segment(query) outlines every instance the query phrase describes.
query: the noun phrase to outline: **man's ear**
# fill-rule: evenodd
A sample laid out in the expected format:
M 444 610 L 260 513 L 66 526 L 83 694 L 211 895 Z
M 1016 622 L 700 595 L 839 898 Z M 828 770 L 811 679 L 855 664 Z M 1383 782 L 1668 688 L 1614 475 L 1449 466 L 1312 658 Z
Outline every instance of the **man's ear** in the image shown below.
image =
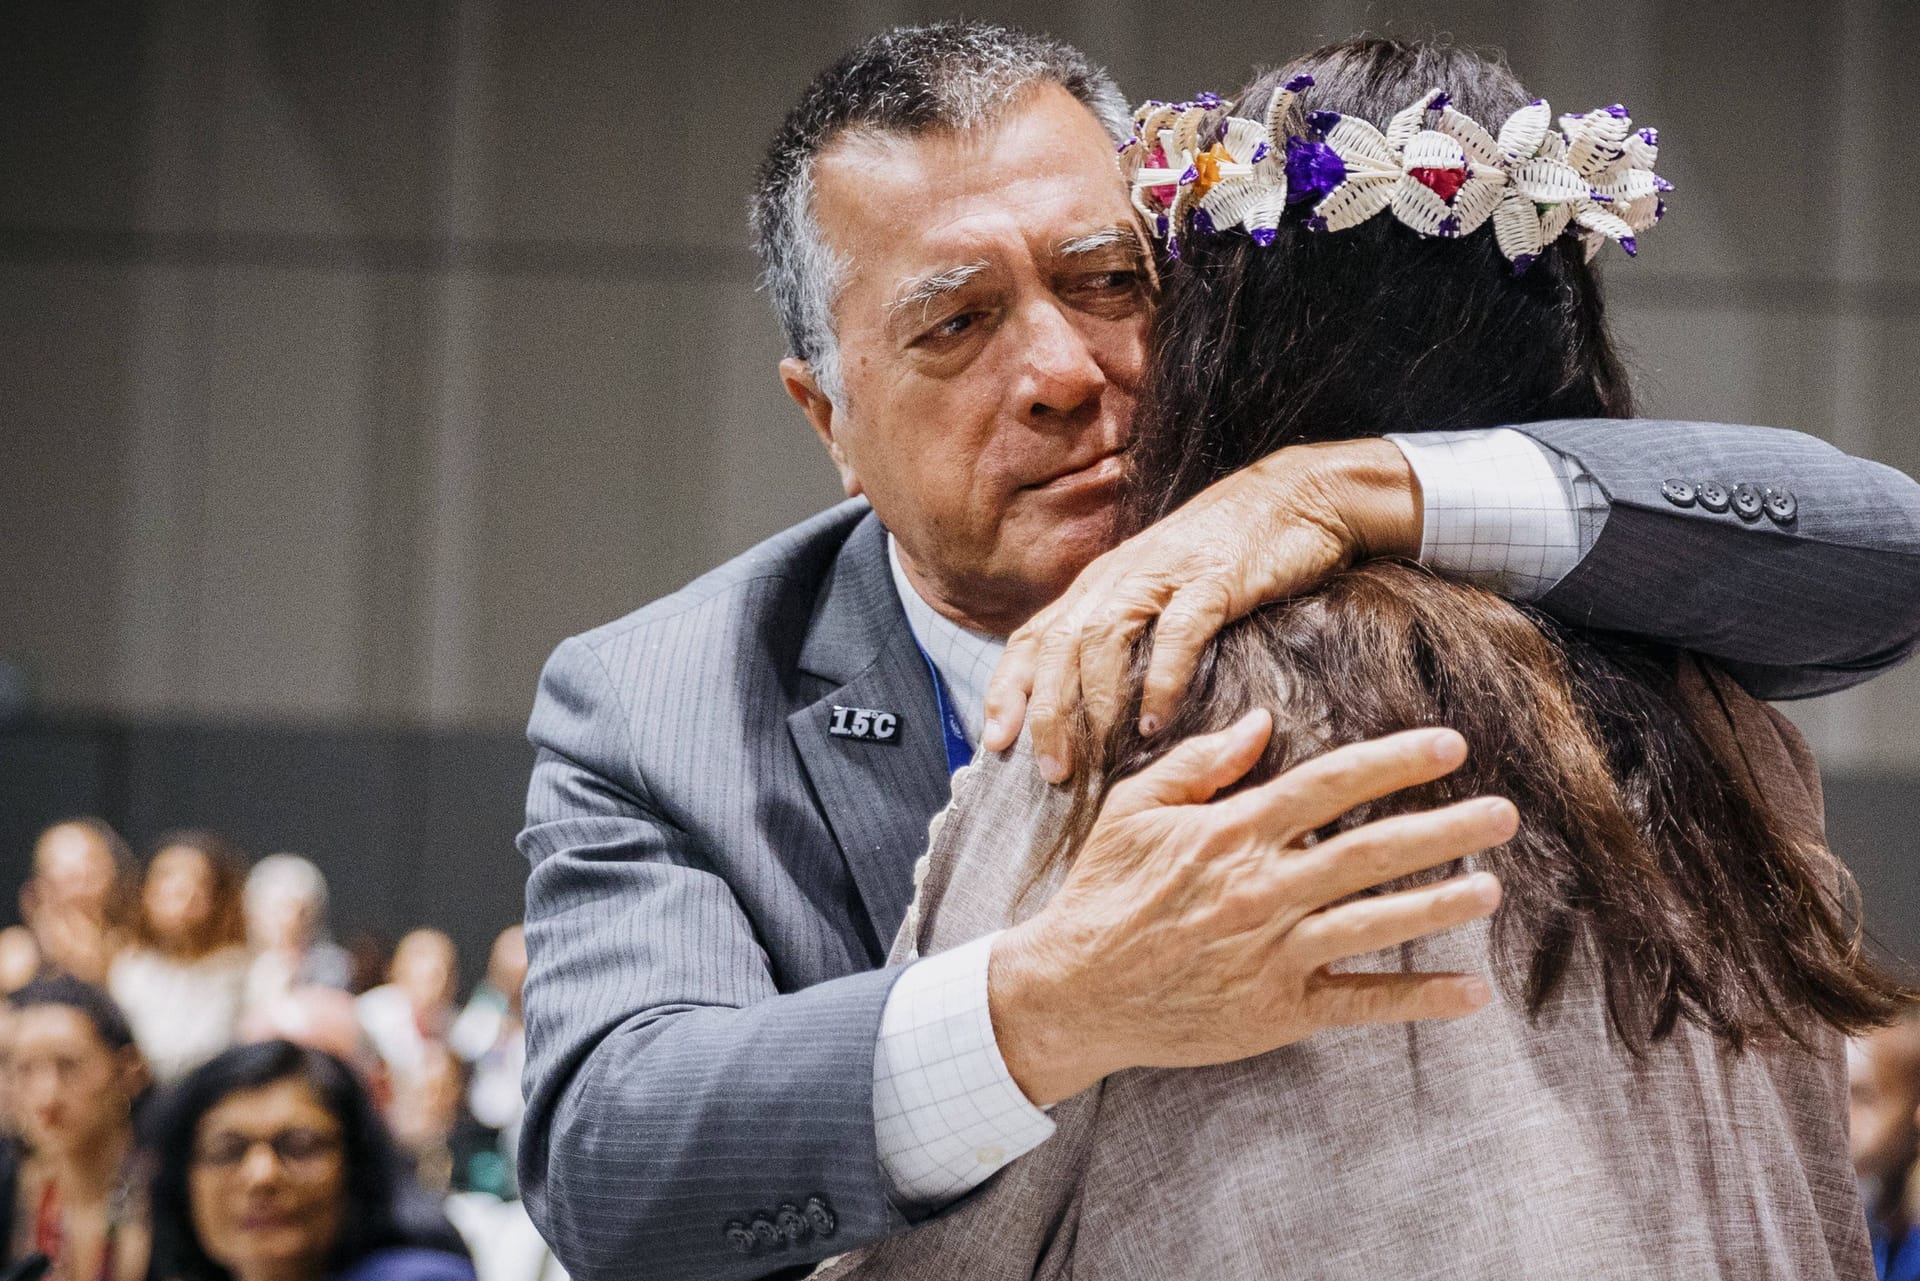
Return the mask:
M 836 407 L 820 388 L 807 361 L 796 357 L 785 357 L 779 363 L 779 372 L 786 391 L 799 405 L 823 443 L 841 478 L 844 492 L 851 498 L 862 493 L 861 485 L 836 435 Z

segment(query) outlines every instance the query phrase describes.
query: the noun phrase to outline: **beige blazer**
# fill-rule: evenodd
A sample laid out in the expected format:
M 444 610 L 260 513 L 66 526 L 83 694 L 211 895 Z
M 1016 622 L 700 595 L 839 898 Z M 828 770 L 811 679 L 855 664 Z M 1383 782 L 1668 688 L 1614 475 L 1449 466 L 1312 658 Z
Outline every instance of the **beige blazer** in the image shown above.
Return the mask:
M 1131 1281 L 1267 1281 L 1272 1278 L 1732 1279 L 1792 1281 L 1873 1277 L 1865 1221 L 1848 1158 L 1844 1050 L 1838 1035 L 1819 1035 L 1814 1053 L 1780 1048 L 1734 1055 L 1689 1023 L 1637 1062 L 1609 1037 L 1596 969 L 1579 965 L 1537 1021 L 1507 1000 L 1461 1022 L 1331 1030 L 1253 1060 L 1197 1070 L 1127 1070 L 1055 1107 L 1056 1134 L 932 1224 L 823 1265 L 818 1277 L 1027 1281 L 1031 1278 L 1125 1278 Z M 1040 781 L 1024 750 L 980 761 L 956 778 L 954 804 L 937 825 L 894 959 L 944 950 L 1025 917 L 1045 901 L 1057 878 L 1022 898 L 1036 852 L 1060 826 L 1066 798 Z M 1773 799 L 1807 840 L 1824 841 L 1820 781 L 1807 748 L 1788 722 L 1716 672 L 1687 662 L 1682 686 L 1710 742 L 1744 779 Z M 1360 969 L 1484 970 L 1490 963 L 1487 929 L 1481 924 L 1374 956 Z

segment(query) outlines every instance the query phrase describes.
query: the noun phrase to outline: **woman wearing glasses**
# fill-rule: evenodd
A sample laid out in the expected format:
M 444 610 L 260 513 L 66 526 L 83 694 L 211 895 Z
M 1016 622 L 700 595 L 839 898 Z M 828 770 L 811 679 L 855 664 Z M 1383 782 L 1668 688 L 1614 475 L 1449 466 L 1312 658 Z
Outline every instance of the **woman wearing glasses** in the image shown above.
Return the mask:
M 471 1262 L 456 1253 L 411 1246 L 395 1212 L 402 1182 L 392 1142 L 358 1079 L 337 1058 L 287 1042 L 275 1041 L 231 1049 L 185 1078 L 168 1100 L 152 1137 L 158 1163 L 153 1182 L 154 1278 L 177 1281 L 475 1281 Z

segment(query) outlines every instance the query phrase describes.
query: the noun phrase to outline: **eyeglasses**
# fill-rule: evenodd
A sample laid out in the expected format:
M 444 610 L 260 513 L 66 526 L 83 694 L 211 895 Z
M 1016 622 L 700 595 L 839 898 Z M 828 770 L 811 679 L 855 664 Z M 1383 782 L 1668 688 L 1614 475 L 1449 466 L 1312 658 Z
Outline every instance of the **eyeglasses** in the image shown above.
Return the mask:
M 228 1170 L 240 1167 L 257 1144 L 267 1145 L 281 1165 L 291 1171 L 307 1172 L 340 1150 L 341 1142 L 337 1135 L 309 1128 L 290 1128 L 266 1136 L 251 1136 L 235 1132 L 217 1134 L 198 1146 L 194 1154 L 194 1163 L 206 1168 Z

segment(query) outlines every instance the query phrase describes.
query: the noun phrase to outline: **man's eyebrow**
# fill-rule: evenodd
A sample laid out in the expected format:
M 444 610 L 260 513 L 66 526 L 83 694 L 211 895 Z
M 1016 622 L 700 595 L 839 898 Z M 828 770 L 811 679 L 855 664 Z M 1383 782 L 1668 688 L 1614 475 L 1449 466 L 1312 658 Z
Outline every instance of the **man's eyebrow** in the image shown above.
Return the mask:
M 935 301 L 957 292 L 989 267 L 985 259 L 937 272 L 904 280 L 895 299 L 888 306 L 889 319 L 898 319 L 917 307 L 923 317 Z
M 1053 253 L 1056 258 L 1068 258 L 1093 254 L 1116 247 L 1122 247 L 1142 256 L 1145 251 L 1136 229 L 1127 225 L 1116 225 L 1089 234 L 1064 240 L 1055 245 Z

